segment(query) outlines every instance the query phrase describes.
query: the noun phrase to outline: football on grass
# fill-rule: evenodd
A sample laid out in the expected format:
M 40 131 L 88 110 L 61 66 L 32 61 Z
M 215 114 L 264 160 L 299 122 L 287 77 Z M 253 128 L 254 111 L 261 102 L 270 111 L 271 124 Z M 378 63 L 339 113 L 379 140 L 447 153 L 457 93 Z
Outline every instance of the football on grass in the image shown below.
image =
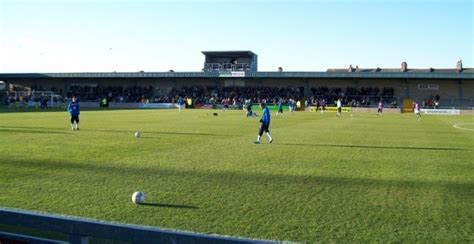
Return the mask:
M 134 192 L 132 196 L 132 202 L 136 204 L 141 204 L 145 202 L 145 196 L 143 192 L 137 192 L 139 191 L 135 192 Z
M 134 136 L 137 138 L 141 137 L 141 132 L 137 131 L 138 132 L 135 132 Z

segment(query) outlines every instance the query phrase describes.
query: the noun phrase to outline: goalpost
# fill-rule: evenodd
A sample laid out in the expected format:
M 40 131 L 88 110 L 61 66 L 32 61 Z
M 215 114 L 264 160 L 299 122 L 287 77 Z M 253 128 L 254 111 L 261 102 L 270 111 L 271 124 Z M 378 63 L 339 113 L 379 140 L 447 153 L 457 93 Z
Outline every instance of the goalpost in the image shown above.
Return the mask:
M 16 102 L 16 107 L 37 107 L 35 108 L 42 107 L 64 107 L 64 100 L 62 96 L 58 95 L 52 91 L 31 91 L 28 90 L 24 91 L 14 91 L 14 98 Z

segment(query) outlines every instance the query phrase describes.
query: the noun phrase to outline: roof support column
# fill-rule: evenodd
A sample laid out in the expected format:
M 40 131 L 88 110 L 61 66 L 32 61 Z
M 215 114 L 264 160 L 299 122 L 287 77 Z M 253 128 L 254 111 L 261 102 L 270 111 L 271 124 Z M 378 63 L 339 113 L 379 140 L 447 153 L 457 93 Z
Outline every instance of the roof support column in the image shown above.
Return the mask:
M 410 98 L 410 92 L 409 83 L 408 79 L 405 79 L 405 89 L 404 87 L 405 93 L 405 98 Z
M 310 83 L 309 79 L 305 79 L 304 82 L 304 96 L 308 97 L 312 94 L 310 92 L 311 86 L 310 88 Z

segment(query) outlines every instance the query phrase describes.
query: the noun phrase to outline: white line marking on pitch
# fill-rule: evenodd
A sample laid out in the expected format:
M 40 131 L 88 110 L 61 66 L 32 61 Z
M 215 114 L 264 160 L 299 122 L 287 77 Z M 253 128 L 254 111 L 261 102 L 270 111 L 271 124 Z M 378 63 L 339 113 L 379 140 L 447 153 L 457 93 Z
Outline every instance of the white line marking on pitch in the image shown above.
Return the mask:
M 468 125 L 466 124 L 454 124 L 453 127 L 457 129 L 467 130 L 472 131 L 474 131 L 474 129 L 459 127 L 462 125 Z

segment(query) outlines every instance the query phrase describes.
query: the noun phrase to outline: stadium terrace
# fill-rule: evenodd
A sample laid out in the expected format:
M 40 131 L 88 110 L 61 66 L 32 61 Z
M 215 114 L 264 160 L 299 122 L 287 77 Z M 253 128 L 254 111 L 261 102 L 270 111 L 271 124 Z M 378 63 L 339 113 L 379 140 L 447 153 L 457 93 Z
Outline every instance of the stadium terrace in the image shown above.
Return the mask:
M 226 102 L 236 106 L 241 105 L 248 99 L 257 102 L 264 100 L 274 104 L 280 99 L 287 101 L 291 98 L 307 105 L 323 100 L 331 105 L 340 97 L 346 106 L 368 107 L 375 106 L 381 99 L 387 106 L 400 107 L 405 99 L 416 100 L 426 106 L 433 105 L 436 100 L 441 108 L 474 108 L 474 68 L 464 68 L 461 60 L 452 68 L 411 69 L 406 62 L 401 63 L 400 68 L 360 68 L 352 65 L 344 69 L 329 69 L 324 72 L 286 72 L 280 66 L 276 72 L 257 72 L 257 55 L 250 51 L 203 51 L 205 62 L 201 72 L 176 72 L 172 70 L 165 72 L 144 72 L 60 73 L 0 73 L 0 80 L 9 85 L 6 93 L 2 93 L 2 100 L 6 103 L 34 100 L 39 101 L 43 96 L 52 97 L 56 102 L 77 95 L 81 101 L 100 102 L 105 98 L 107 102 L 132 103 L 173 103 L 180 97 L 191 98 L 194 104 L 222 104 Z

